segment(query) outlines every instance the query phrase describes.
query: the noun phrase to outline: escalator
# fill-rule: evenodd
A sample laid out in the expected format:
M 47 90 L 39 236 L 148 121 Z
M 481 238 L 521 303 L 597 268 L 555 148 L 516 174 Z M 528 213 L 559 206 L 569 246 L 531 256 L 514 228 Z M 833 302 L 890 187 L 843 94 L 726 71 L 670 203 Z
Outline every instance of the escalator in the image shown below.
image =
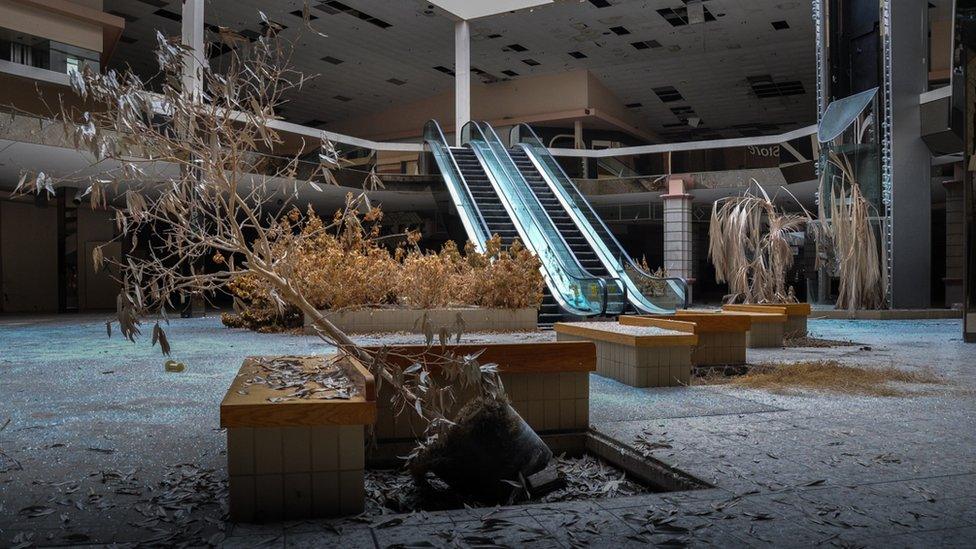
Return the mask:
M 479 251 L 485 251 L 485 244 L 491 235 L 498 234 L 504 246 L 509 246 L 516 236 L 539 257 L 546 286 L 539 318 L 540 325 L 550 325 L 555 321 L 603 315 L 608 313 L 608 287 L 621 288 L 619 282 L 610 282 L 586 272 L 577 262 L 568 245 L 537 211 L 530 211 L 532 205 L 526 201 L 532 194 L 513 190 L 525 185 L 518 170 L 495 136 L 489 140 L 476 123 L 470 123 L 462 129 L 464 147 L 449 146 L 435 120 L 425 124 L 425 144 L 440 169 L 468 237 Z M 618 297 L 613 302 L 623 301 Z
M 499 235 L 503 246 L 507 248 L 518 235 L 515 225 L 509 216 L 476 155 L 472 149 L 463 147 L 451 147 L 450 152 L 456 161 L 464 181 L 476 206 L 480 212 L 486 226 L 489 235 Z
M 518 147 L 509 150 L 510 156 L 522 174 L 525 181 L 535 195 L 563 239 L 569 246 L 580 265 L 588 272 L 596 276 L 608 278 L 614 277 L 604 266 L 584 236 L 568 213 L 564 210 L 557 197 L 548 186 L 544 179 L 534 166 L 526 151 Z M 626 305 L 622 292 L 612 292 L 608 309 L 622 312 Z
M 623 284 L 625 297 L 633 311 L 649 314 L 665 314 L 688 305 L 687 283 L 680 277 L 657 277 L 646 272 L 632 259 L 572 181 L 565 173 L 530 127 L 521 124 L 512 128 L 509 154 L 516 162 L 525 180 L 536 195 L 566 240 L 571 243 L 580 263 L 596 275 L 615 278 Z
M 489 234 L 499 236 L 503 247 L 508 248 L 518 235 L 517 229 L 509 216 L 476 155 L 472 149 L 464 147 L 449 147 L 449 151 L 456 161 L 462 177 L 478 210 L 483 218 Z M 544 291 L 543 301 L 539 313 L 539 325 L 548 326 L 563 319 L 564 315 L 547 285 Z

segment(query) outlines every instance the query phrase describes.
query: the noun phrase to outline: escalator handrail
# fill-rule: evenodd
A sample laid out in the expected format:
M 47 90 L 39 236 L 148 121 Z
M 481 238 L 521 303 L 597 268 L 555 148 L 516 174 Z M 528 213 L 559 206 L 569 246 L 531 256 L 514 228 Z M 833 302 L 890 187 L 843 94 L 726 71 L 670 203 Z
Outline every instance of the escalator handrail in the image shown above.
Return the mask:
M 598 275 L 594 274 L 583 267 L 575 253 L 566 241 L 561 232 L 554 227 L 554 231 L 557 236 L 565 247 L 569 250 L 573 262 L 578 269 L 587 276 L 605 280 L 608 287 L 612 282 L 621 293 L 621 310 L 612 312 L 618 314 L 622 313 L 628 302 L 628 291 L 627 287 L 620 278 L 615 276 L 608 270 L 608 275 Z M 514 161 L 495 131 L 487 122 L 483 122 L 484 125 L 497 141 L 502 144 L 502 148 L 522 180 L 523 187 L 528 190 L 528 194 L 532 196 L 531 200 L 538 206 L 540 210 L 546 214 L 548 222 L 552 223 L 551 217 L 536 193 L 524 178 L 525 176 Z M 609 289 L 607 289 L 607 303 L 602 314 L 606 314 L 606 310 L 609 305 Z
M 580 280 L 587 278 L 598 279 L 603 281 L 605 299 L 602 306 L 601 315 L 606 314 L 609 303 L 609 285 L 611 281 L 621 290 L 623 300 L 622 305 L 626 307 L 626 285 L 617 277 L 595 275 L 582 266 L 571 247 L 553 223 L 554 233 L 561 243 L 568 251 L 574 265 L 583 276 Z M 539 198 L 528 183 L 504 144 L 493 127 L 487 122 L 481 121 L 480 126 L 482 135 L 486 136 L 490 135 L 499 145 L 505 156 L 505 160 L 513 167 L 521 180 L 516 184 L 522 184 L 542 213 L 546 211 Z M 546 220 L 552 224 L 551 218 L 546 214 Z M 550 240 L 546 238 L 547 242 L 551 245 Z M 541 234 L 546 237 L 545 233 Z
M 642 276 L 654 280 L 660 280 L 674 283 L 681 287 L 682 297 L 682 308 L 690 308 L 690 295 L 687 280 L 678 276 L 660 277 L 648 273 L 635 262 L 629 255 L 607 226 L 601 217 L 597 214 L 588 200 L 583 199 L 577 202 L 582 202 L 592 215 L 590 216 L 599 223 L 603 232 L 607 235 L 619 251 L 618 255 L 621 262 L 627 264 L 624 268 L 629 267 Z M 523 122 L 513 127 L 510 131 L 510 143 L 514 146 L 523 142 L 520 135 L 523 128 L 548 154 L 548 150 L 531 127 Z M 558 162 L 551 162 L 558 171 L 557 176 L 562 178 L 563 187 L 569 187 L 578 197 L 584 197 L 572 180 L 565 172 Z
M 605 280 L 598 277 L 593 277 L 590 282 L 596 281 L 600 288 L 601 300 L 598 312 L 582 309 L 573 305 L 562 295 L 562 291 L 552 291 L 553 297 L 563 309 L 582 316 L 601 315 L 605 313 L 608 296 L 608 291 Z M 490 145 L 481 127 L 474 121 L 469 121 L 460 130 L 462 144 L 469 144 L 472 140 L 470 136 L 471 128 L 477 133 L 476 140 L 479 136 L 491 154 L 497 157 L 497 153 Z M 537 250 L 532 240 L 526 239 L 525 245 L 540 257 L 540 264 L 546 278 L 553 280 L 553 286 L 556 286 L 556 276 L 551 272 L 547 261 L 542 258 L 546 250 Z M 501 192 L 501 185 L 496 185 L 496 191 L 503 203 L 513 210 L 512 217 L 513 225 L 527 232 L 521 225 L 521 221 L 514 214 L 514 207 L 505 193 Z M 567 277 L 572 281 L 585 282 L 584 278 L 575 275 L 566 271 L 554 253 L 552 256 L 559 265 L 561 272 L 555 275 Z M 547 247 L 551 250 L 553 245 L 543 231 L 538 230 L 539 235 L 543 238 Z M 582 290 L 583 285 L 579 283 L 580 293 L 586 301 L 591 301 Z M 494 184 L 494 175 L 485 166 L 487 174 Z M 501 164 L 501 159 L 495 159 Z
M 468 236 L 474 236 L 473 243 L 479 251 L 484 251 L 486 242 L 490 235 L 487 223 L 480 209 L 477 205 L 464 178 L 463 174 L 438 122 L 433 119 L 429 119 L 424 126 L 424 133 L 425 145 L 431 141 L 427 137 L 428 129 L 432 133 L 437 132 L 433 137 L 439 138 L 438 145 L 443 146 L 451 160 L 451 163 L 463 189 L 458 189 L 458 191 L 464 193 L 463 199 L 471 206 L 465 210 L 474 212 L 480 225 L 481 234 Z
M 487 122 L 483 122 L 482 134 L 487 136 L 485 130 L 490 133 L 498 143 L 502 145 L 502 149 L 505 153 L 506 159 L 520 176 L 525 187 L 529 189 L 529 194 L 536 205 L 538 205 L 541 211 L 546 211 L 538 197 L 525 180 L 523 175 L 519 169 L 495 131 Z M 587 276 L 594 278 L 608 278 L 596 275 L 586 270 L 575 256 L 575 254 L 570 254 L 576 267 Z M 558 230 L 553 230 L 556 236 L 565 248 L 571 251 L 569 244 Z M 608 277 L 612 279 L 615 277 Z

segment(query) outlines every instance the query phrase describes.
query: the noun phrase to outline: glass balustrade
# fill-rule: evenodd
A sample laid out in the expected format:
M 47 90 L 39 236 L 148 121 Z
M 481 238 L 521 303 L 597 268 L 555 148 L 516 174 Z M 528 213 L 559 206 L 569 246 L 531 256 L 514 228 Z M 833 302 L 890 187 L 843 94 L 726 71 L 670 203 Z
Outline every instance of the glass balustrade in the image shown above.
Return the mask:
M 429 120 L 424 127 L 424 134 L 425 146 L 431 153 L 444 179 L 450 195 L 461 219 L 469 240 L 474 244 L 477 250 L 483 252 L 485 248 L 485 244 L 490 237 L 488 233 L 487 225 L 475 203 L 469 189 L 464 181 L 461 171 L 450 151 L 449 146 L 439 125 L 435 120 Z

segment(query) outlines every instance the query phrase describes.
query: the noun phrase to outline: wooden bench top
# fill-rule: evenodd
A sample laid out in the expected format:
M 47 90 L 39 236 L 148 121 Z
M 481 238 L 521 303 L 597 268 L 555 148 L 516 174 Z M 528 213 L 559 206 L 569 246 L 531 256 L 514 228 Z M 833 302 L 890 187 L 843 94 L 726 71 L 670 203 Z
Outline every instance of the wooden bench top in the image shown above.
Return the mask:
M 785 309 L 786 314 L 790 316 L 809 316 L 811 312 L 811 307 L 809 303 L 769 303 L 767 304 L 731 304 L 723 305 L 723 310 L 731 311 L 774 312 L 780 312 L 780 309 Z
M 724 315 L 731 315 L 748 316 L 752 323 L 785 323 L 788 317 L 784 308 L 767 307 L 763 311 L 740 310 L 730 310 L 724 309 L 718 312 Z
M 591 372 L 596 370 L 596 348 L 592 342 L 545 342 L 490 344 L 466 344 L 428 347 L 421 345 L 400 345 L 387 347 L 387 360 L 406 368 L 422 357 L 428 363 L 436 364 L 439 358 L 451 353 L 457 356 L 481 353 L 477 359 L 480 364 L 496 363 L 500 372 L 507 373 L 574 372 Z M 371 351 L 379 351 L 381 346 L 363 347 Z
M 653 326 L 698 334 L 707 333 L 746 332 L 751 328 L 751 318 L 743 315 L 733 315 L 717 313 L 701 313 L 697 314 L 686 313 L 682 314 L 653 316 L 620 316 L 619 323 L 638 326 Z
M 690 345 L 696 345 L 698 341 L 698 336 L 692 333 L 669 328 L 663 328 L 652 326 L 639 326 L 613 322 L 582 322 L 564 323 L 560 322 L 554 325 L 554 330 L 559 333 L 603 341 L 638 347 L 656 347 Z
M 220 424 L 222 428 L 345 425 L 372 424 L 376 419 L 376 394 L 373 376 L 357 361 L 348 357 L 338 358 L 335 354 L 310 357 L 250 357 L 245 360 L 220 405 Z M 277 390 L 265 384 L 248 381 L 268 373 L 266 362 L 276 358 L 295 359 L 301 361 L 301 367 L 310 371 L 323 366 L 329 361 L 333 361 L 345 371 L 356 392 L 350 398 L 290 398 L 297 388 Z M 318 384 L 308 383 L 306 387 L 321 389 Z

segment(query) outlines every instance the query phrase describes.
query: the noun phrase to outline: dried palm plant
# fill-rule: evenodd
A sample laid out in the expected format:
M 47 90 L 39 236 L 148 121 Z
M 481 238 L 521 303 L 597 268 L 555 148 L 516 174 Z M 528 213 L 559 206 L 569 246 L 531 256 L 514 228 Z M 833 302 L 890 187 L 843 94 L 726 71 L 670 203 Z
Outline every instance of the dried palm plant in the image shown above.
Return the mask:
M 127 340 L 136 340 L 144 320 L 153 317 L 152 342 L 168 355 L 171 349 L 163 327 L 169 312 L 191 296 L 211 295 L 244 276 L 256 277 L 267 287 L 267 299 L 279 308 L 292 307 L 309 319 L 322 339 L 371 368 L 378 382 L 393 387 L 395 409 L 414 411 L 427 423 L 427 437 L 434 438 L 451 427 L 452 384 L 477 387 L 475 393 L 494 399 L 505 398 L 494 364 L 479 364 L 476 356 L 455 356 L 447 350 L 391 360 L 392 350 L 370 351 L 359 346 L 321 314 L 300 281 L 301 253 L 324 232 L 361 221 L 352 213 L 372 209 L 367 192 L 347 197 L 345 208 L 330 222 L 308 231 L 298 230 L 305 216 L 292 206 L 300 192 L 321 191 L 320 185 L 335 182 L 330 172 L 344 161 L 330 142 L 303 143 L 298 153 L 269 167 L 265 154 L 283 143 L 276 116 L 286 94 L 301 89 L 306 77 L 288 68 L 290 52 L 269 23 L 267 34 L 252 42 L 221 33 L 232 49 L 220 73 L 205 63 L 197 72 L 202 93 L 183 87 L 184 61 L 200 54 L 157 33 L 159 73 L 149 84 L 131 72 L 98 74 L 87 67 L 82 74 L 72 73 L 71 88 L 92 110 L 78 113 L 63 107 L 55 114 L 79 148 L 91 156 L 90 177 L 80 173 L 52 177 L 42 173 L 24 174 L 17 189 L 22 192 L 52 193 L 59 186 L 81 188 L 93 207 L 114 209 L 118 238 L 127 252 L 119 260 L 103 257 L 101 246 L 94 251 L 94 263 L 117 262 L 121 287 L 115 320 L 106 323 L 110 336 L 114 325 Z M 319 149 L 319 160 L 310 171 L 299 157 Z M 135 254 L 140 239 L 153 241 Z M 433 347 L 434 327 L 427 334 L 428 347 Z M 404 361 L 415 364 L 408 369 L 394 365 Z M 444 371 L 443 383 L 430 370 Z M 203 268 L 208 258 L 217 268 Z
M 887 279 L 884 264 L 883 247 L 879 246 L 877 237 L 871 222 L 871 217 L 877 217 L 877 211 L 862 194 L 855 176 L 854 167 L 846 156 L 830 151 L 827 158 L 828 165 L 836 168 L 838 175 L 827 169 L 822 170 L 818 192 L 820 221 L 815 232 L 818 251 L 818 264 L 823 257 L 832 257 L 835 264 L 827 266 L 835 269 L 840 281 L 836 308 L 851 310 L 880 308 L 884 306 L 887 289 Z M 833 182 L 828 191 L 828 182 Z
M 761 194 L 754 194 L 748 189 L 743 195 L 724 198 L 715 201 L 710 219 L 708 255 L 715 267 L 717 283 L 728 282 L 730 292 L 724 299 L 729 302 L 739 301 L 750 303 L 796 302 L 792 287 L 786 286 L 786 275 L 793 262 L 793 252 L 787 236 L 801 229 L 809 220 L 809 216 L 787 214 L 779 210 L 762 187 L 753 180 Z

